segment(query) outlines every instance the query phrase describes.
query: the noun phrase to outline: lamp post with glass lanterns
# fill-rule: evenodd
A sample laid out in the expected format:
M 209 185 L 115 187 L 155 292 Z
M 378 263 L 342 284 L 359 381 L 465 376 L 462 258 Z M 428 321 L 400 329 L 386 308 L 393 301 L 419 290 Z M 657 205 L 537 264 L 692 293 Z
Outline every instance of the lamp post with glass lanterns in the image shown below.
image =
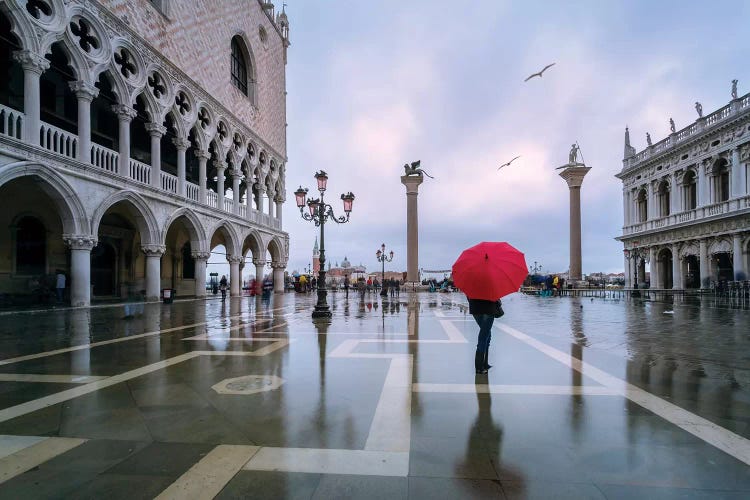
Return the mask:
M 306 200 L 308 189 L 300 187 L 295 193 L 296 203 L 304 220 L 313 221 L 315 225 L 320 227 L 320 254 L 319 261 L 320 265 L 317 290 L 318 300 L 312 315 L 313 318 L 324 318 L 331 317 L 330 309 L 327 303 L 327 291 L 326 284 L 324 230 L 325 223 L 329 220 L 339 224 L 348 222 L 355 197 L 351 192 L 341 195 L 344 207 L 345 216 L 336 217 L 331 205 L 324 203 L 324 196 L 328 178 L 327 173 L 321 170 L 314 175 L 317 182 L 317 188 L 320 194 L 320 198 Z M 306 204 L 310 214 L 303 212 Z
M 390 257 L 387 256 L 386 251 L 386 247 L 384 243 L 380 246 L 382 247 L 376 253 L 377 260 L 382 263 L 381 280 L 381 291 L 380 295 L 387 298 L 387 288 L 385 284 L 384 273 L 384 266 L 385 262 L 391 262 L 394 256 L 394 252 L 390 250 Z

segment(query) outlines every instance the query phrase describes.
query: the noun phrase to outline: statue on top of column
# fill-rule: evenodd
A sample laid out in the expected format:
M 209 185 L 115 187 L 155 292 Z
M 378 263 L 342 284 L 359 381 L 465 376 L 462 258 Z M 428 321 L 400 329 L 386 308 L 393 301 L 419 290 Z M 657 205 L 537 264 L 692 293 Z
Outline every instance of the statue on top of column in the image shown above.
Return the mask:
M 738 97 L 738 93 L 737 88 L 738 80 L 733 78 L 732 82 L 731 93 L 732 99 L 737 99 Z
M 651 134 L 647 132 L 646 135 L 647 146 L 652 146 L 652 140 L 650 135 Z
M 695 107 L 696 111 L 698 114 L 699 118 L 702 118 L 703 116 L 703 108 L 701 103 L 699 102 L 695 102 Z
M 420 168 L 421 160 L 416 161 L 411 163 L 411 165 L 407 164 L 404 165 L 405 172 L 404 176 L 417 176 L 421 177 L 423 174 L 433 179 L 435 178 L 422 169 Z
M 675 123 L 672 117 L 671 119 L 670 117 L 669 121 L 670 125 L 670 129 L 672 133 L 675 133 L 676 131 Z

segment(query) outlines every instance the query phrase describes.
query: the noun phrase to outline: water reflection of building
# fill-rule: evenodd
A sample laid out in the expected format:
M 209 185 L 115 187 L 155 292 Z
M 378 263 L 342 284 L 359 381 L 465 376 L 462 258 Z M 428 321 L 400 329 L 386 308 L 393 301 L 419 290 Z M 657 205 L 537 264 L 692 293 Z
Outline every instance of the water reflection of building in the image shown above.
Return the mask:
M 645 266 L 649 263 L 652 287 L 677 289 L 707 287 L 714 280 L 745 280 L 750 266 L 748 255 L 750 251 L 750 166 L 750 94 L 738 98 L 734 89 L 728 105 L 678 131 L 673 130 L 669 136 L 637 153 L 630 143 L 629 133 L 626 128 L 623 168 L 617 176 L 623 183 L 624 227 L 619 239 L 627 250 L 625 264 L 627 285 L 645 281 Z

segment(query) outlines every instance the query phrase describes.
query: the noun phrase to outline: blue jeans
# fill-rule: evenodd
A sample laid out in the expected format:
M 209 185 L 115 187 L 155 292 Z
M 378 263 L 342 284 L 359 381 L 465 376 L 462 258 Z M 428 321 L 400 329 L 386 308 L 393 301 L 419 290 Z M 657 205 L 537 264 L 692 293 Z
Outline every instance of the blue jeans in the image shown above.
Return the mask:
M 61 303 L 63 302 L 64 294 L 64 288 L 56 288 L 57 302 Z
M 488 351 L 491 338 L 491 331 L 494 320 L 494 316 L 489 314 L 474 314 L 473 316 L 480 328 L 477 346 L 477 351 L 483 353 Z

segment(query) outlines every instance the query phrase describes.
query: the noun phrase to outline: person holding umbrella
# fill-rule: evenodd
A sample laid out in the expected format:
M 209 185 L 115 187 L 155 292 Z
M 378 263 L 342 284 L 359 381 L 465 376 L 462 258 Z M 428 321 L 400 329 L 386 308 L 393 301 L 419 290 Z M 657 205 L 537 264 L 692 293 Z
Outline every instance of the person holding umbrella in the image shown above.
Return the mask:
M 475 356 L 475 374 L 486 374 L 491 366 L 488 362 L 488 354 L 492 327 L 495 318 L 499 318 L 504 314 L 500 299 L 509 294 L 518 291 L 528 273 L 524 255 L 506 242 L 484 242 L 463 251 L 453 266 L 452 271 L 455 286 L 466 294 L 469 304 L 469 310 L 480 328 Z

